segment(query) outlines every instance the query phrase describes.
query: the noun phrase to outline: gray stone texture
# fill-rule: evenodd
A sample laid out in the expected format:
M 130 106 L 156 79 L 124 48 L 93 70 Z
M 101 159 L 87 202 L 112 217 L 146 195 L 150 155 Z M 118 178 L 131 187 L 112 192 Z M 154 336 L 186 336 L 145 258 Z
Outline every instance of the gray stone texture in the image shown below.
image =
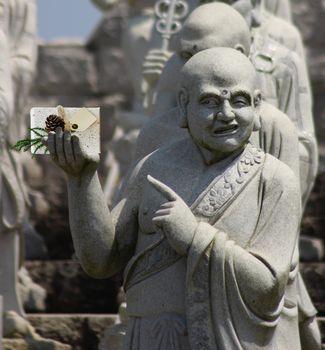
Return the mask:
M 98 25 L 86 43 L 67 39 L 39 44 L 38 72 L 35 82 L 32 96 L 54 96 L 58 95 L 65 96 L 87 96 L 110 95 L 121 93 L 125 95 L 132 95 L 129 80 L 126 74 L 117 74 L 117 72 L 125 72 L 125 65 L 121 48 L 121 33 L 127 13 L 125 6 L 121 5 L 111 12 L 106 15 Z
M 94 56 L 86 50 L 85 46 L 81 43 L 70 44 L 72 42 L 59 42 L 48 45 L 39 45 L 39 59 L 36 80 L 39 93 L 44 94 L 49 94 L 76 95 L 94 93 L 96 92 L 96 77 L 97 75 L 94 63 Z

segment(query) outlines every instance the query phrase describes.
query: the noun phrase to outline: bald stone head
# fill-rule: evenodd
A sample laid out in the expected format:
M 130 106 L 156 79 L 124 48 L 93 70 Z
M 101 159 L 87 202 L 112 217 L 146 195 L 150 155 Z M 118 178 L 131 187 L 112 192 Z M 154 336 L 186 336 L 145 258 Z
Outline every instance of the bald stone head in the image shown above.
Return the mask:
M 229 48 L 215 48 L 202 51 L 192 57 L 184 66 L 181 73 L 181 78 L 178 96 L 178 101 L 181 113 L 182 126 L 187 127 L 195 143 L 215 153 L 217 157 L 223 158 L 230 154 L 241 150 L 247 143 L 253 130 L 256 130 L 261 96 L 256 87 L 256 75 L 254 67 L 248 58 L 239 51 Z
M 213 2 L 198 7 L 191 13 L 185 22 L 180 37 L 180 43 L 178 52 L 182 57 L 186 59 L 203 50 L 216 47 L 228 47 L 236 49 L 248 55 L 250 50 L 251 40 L 250 30 L 244 18 L 232 7 L 223 3 Z

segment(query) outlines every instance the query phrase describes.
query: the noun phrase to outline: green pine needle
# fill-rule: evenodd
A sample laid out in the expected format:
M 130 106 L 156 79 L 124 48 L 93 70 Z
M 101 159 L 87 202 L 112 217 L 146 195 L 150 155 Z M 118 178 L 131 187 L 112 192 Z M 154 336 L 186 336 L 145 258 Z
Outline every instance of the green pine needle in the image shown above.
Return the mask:
M 11 146 L 11 149 L 18 151 L 18 152 L 23 151 L 28 151 L 33 146 L 35 146 L 35 149 L 32 155 L 33 159 L 35 155 L 38 150 L 42 148 L 45 148 L 45 154 L 48 154 L 49 152 L 47 148 L 42 142 L 42 138 L 46 136 L 48 134 L 46 130 L 47 129 L 35 127 L 37 128 L 29 128 L 28 130 L 33 132 L 34 133 L 38 136 L 37 138 L 29 139 L 25 139 L 17 141 L 15 145 Z
M 35 155 L 38 150 L 42 148 L 46 148 L 45 153 L 45 155 L 48 151 L 47 147 L 43 144 L 41 143 L 39 144 L 38 144 L 34 151 L 32 155 L 32 157 L 33 159 Z
M 28 128 L 29 131 L 31 131 L 37 135 L 37 136 L 42 137 L 46 136 L 49 133 L 45 130 L 47 129 L 36 127 L 34 128 Z

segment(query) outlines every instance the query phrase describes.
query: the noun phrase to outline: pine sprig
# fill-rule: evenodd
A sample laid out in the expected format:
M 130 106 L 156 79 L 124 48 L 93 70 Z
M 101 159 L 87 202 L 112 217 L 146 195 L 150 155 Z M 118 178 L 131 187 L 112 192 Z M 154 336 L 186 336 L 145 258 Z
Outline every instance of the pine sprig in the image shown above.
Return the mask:
M 37 128 L 29 128 L 29 131 L 33 132 L 38 137 L 31 139 L 25 139 L 17 141 L 15 145 L 11 146 L 11 149 L 18 151 L 27 151 L 32 148 L 30 147 L 36 146 L 32 154 L 33 159 L 38 150 L 42 148 L 46 148 L 44 153 L 48 153 L 48 150 L 46 146 L 42 142 L 43 137 L 47 135 L 48 134 L 46 130 L 46 129 L 35 127 Z
M 46 130 L 46 129 L 38 127 L 34 127 L 36 128 L 28 128 L 28 130 L 33 132 L 34 133 L 38 136 L 43 137 L 47 135 L 49 133 Z

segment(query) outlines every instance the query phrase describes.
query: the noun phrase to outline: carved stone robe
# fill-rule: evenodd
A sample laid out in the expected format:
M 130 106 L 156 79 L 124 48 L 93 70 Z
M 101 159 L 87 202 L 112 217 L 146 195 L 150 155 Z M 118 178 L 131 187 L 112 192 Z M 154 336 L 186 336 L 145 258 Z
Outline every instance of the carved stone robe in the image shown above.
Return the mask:
M 308 198 L 314 183 L 318 167 L 318 153 L 312 111 L 312 98 L 309 80 L 306 68 L 302 59 L 296 53 L 284 46 L 279 44 L 271 38 L 258 31 L 254 33 L 254 38 L 251 50 L 251 59 L 256 69 L 258 85 L 262 92 L 264 99 L 272 104 L 288 115 L 298 131 L 300 160 L 300 180 L 303 203 L 305 204 Z
M 265 3 L 265 7 L 268 11 L 274 15 L 290 22 L 292 21 L 291 6 L 290 1 L 288 0 L 266 0 Z
M 8 138 L 10 124 L 15 123 L 11 119 L 14 113 L 14 92 L 12 78 L 13 61 L 12 59 L 11 41 L 9 21 L 12 17 L 12 13 L 10 7 L 11 2 L 8 0 L 2 2 L 2 10 L 0 14 L 0 43 L 2 50 L 2 54 L 0 60 L 0 157 L 1 161 L 0 168 L 0 265 L 0 292 L 5 300 L 4 305 L 4 311 L 13 310 L 22 315 L 23 311 L 18 293 L 17 282 L 17 270 L 21 256 L 19 246 L 21 241 L 19 235 L 25 211 L 25 194 L 24 187 L 21 180 L 19 165 L 15 158 L 15 154 L 9 151 Z
M 133 176 L 140 198 L 138 213 L 139 233 L 135 253 L 125 271 L 125 287 L 130 318 L 124 350 L 163 350 L 208 349 L 215 350 L 300 349 L 298 325 L 297 296 L 295 286 L 298 269 L 298 259 L 295 250 L 300 217 L 300 193 L 296 177 L 286 165 L 249 144 L 243 153 L 232 160 L 226 160 L 213 164 L 189 138 L 154 152 L 140 163 Z M 149 173 L 175 190 L 191 208 L 199 223 L 186 257 L 178 256 L 161 233 L 153 233 L 149 223 L 162 200 L 149 185 L 142 183 Z

